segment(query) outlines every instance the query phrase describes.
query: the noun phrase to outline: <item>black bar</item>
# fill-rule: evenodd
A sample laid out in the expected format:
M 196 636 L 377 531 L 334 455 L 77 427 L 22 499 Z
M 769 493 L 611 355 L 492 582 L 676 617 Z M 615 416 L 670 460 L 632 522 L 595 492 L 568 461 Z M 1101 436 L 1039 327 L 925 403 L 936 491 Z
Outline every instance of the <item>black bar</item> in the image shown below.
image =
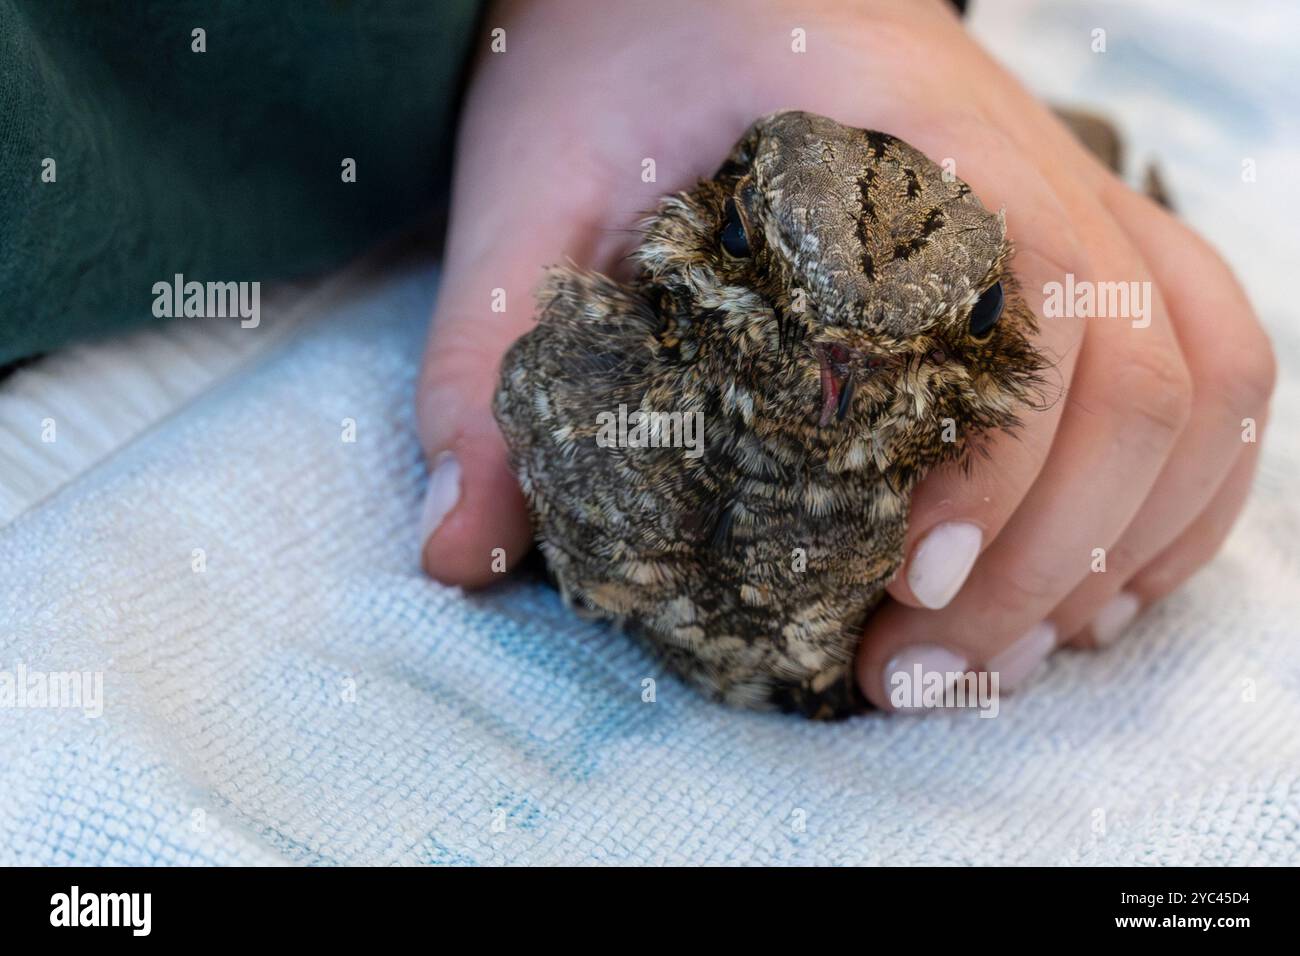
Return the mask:
M 422 869 L 0 869 L 0 918 L 7 944 L 35 938 L 52 942 L 75 932 L 82 942 L 142 938 L 209 943 L 275 942 L 340 944 L 406 932 L 431 942 L 478 935 L 480 945 L 517 931 L 539 945 L 552 933 L 554 940 L 655 941 L 657 945 L 697 945 L 707 937 L 723 943 L 768 942 L 787 932 L 816 950 L 816 934 L 832 928 L 873 949 L 883 935 L 911 936 L 916 947 L 1015 938 L 1074 941 L 1097 938 L 1180 942 L 1199 937 L 1229 944 L 1254 931 L 1286 928 L 1295 893 L 1294 869 L 1050 869 L 695 870 L 631 872 Z M 80 918 L 118 917 L 118 926 L 68 926 L 74 885 Z

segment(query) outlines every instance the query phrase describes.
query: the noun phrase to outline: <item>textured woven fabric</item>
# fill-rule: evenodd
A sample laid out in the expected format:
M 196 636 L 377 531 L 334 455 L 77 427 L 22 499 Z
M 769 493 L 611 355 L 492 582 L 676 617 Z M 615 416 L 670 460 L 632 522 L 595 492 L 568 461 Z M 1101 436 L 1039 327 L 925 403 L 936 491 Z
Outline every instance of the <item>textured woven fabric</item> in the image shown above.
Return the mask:
M 571 616 L 545 586 L 513 581 L 473 598 L 425 579 L 414 562 L 424 467 L 414 439 L 410 399 L 431 289 L 428 276 L 395 280 L 326 318 L 244 375 L 205 395 L 0 532 L 0 672 L 102 672 L 102 716 L 74 708 L 0 707 L 0 863 L 963 863 L 1300 863 L 1300 661 L 1296 638 L 1300 506 L 1287 491 L 1300 464 L 1296 426 L 1279 415 L 1252 506 L 1222 557 L 1106 654 L 1058 654 L 1043 679 L 985 720 L 970 712 L 907 718 L 868 716 L 835 726 L 733 711 L 706 702 L 670 677 L 627 637 Z M 654 702 L 643 701 L 645 679 L 656 680 Z M 1296 398 L 1289 373 L 1278 403 Z M 345 442 L 345 419 L 356 421 L 355 442 Z
M 140 329 L 102 342 L 78 344 L 21 367 L 7 376 L 0 372 L 0 527 L 216 382 L 220 381 L 285 339 L 301 320 L 319 314 L 322 300 L 334 296 L 350 274 L 346 271 L 314 286 L 280 287 L 267 295 L 257 329 L 245 328 L 240 319 L 186 319 L 162 324 L 158 329 Z

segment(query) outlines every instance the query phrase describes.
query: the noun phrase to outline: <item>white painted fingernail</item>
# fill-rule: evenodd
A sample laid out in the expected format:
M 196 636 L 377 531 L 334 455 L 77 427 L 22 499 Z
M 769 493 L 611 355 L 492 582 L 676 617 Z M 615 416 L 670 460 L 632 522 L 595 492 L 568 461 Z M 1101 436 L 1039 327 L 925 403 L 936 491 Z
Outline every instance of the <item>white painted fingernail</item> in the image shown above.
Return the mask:
M 1010 691 L 1022 686 L 1037 674 L 1056 645 L 1057 635 L 1056 628 L 1049 622 L 1044 621 L 1036 625 L 1010 646 L 988 660 L 985 670 L 999 674 L 998 685 L 1000 691 Z
M 449 511 L 454 507 L 460 496 L 460 466 L 455 456 L 449 452 L 443 452 L 434 461 L 429 479 L 421 515 L 421 537 L 422 547 L 436 531 Z
M 977 526 L 964 522 L 947 522 L 937 526 L 929 532 L 917 547 L 908 568 L 907 581 L 909 588 L 918 601 L 927 608 L 935 609 L 945 607 L 957 593 L 969 574 L 980 552 L 982 533 Z
M 1130 592 L 1120 592 L 1098 611 L 1091 625 L 1092 635 L 1095 643 L 1100 647 L 1105 647 L 1114 643 L 1130 625 L 1140 610 L 1140 600 Z
M 894 709 L 899 712 L 920 712 L 931 709 L 932 704 L 926 702 L 926 686 L 933 687 L 937 678 L 927 675 L 942 674 L 941 681 L 944 691 L 969 669 L 969 663 L 964 657 L 940 646 L 929 644 L 918 644 L 905 647 L 887 663 L 884 669 L 884 691 Z

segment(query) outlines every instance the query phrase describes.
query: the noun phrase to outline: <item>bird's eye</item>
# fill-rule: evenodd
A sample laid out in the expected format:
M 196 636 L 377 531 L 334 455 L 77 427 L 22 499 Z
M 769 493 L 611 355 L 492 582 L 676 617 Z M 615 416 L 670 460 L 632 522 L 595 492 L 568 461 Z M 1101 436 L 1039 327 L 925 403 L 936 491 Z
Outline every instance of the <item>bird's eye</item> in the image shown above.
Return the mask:
M 969 321 L 969 327 L 971 335 L 978 339 L 986 338 L 996 324 L 1003 310 L 1004 298 L 1002 287 L 1000 283 L 996 283 L 981 295 L 975 304 L 970 314 Z
M 733 198 L 727 198 L 725 208 L 725 219 L 721 237 L 721 243 L 725 251 L 733 257 L 744 258 L 750 255 L 750 249 L 749 242 Z

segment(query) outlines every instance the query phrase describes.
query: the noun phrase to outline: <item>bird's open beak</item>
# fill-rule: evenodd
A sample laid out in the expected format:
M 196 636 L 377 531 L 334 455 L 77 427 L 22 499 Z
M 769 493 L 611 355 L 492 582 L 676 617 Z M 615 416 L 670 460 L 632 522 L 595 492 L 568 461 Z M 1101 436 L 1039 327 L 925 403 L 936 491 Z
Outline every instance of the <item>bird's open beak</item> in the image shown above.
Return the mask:
M 814 350 L 820 366 L 821 399 L 819 427 L 825 428 L 832 423 L 844 420 L 850 409 L 854 395 L 856 381 L 862 377 L 873 374 L 894 363 L 889 357 L 871 353 L 866 353 L 837 344 L 817 345 Z

